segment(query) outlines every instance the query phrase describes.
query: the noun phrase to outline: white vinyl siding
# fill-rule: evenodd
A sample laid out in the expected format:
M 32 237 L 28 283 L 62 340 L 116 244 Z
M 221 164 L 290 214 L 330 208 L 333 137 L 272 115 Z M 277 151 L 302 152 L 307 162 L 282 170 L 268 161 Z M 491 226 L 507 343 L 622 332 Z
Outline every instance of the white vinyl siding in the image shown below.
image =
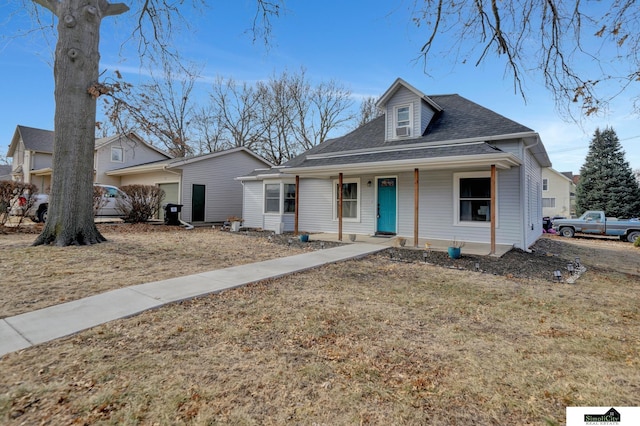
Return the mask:
M 182 188 L 183 200 L 182 219 L 188 221 L 192 221 L 192 196 L 191 189 L 194 184 L 206 185 L 205 200 L 205 222 L 224 222 L 228 217 L 235 216 L 240 217 L 242 213 L 243 189 L 241 182 L 234 179 L 238 176 L 249 173 L 266 165 L 253 156 L 243 151 L 238 151 L 190 162 L 178 168 L 182 170 Z M 261 200 L 259 206 L 263 205 Z
M 420 126 L 420 127 L 417 131 L 416 136 L 421 136 L 424 132 L 428 126 L 435 113 L 425 102 L 421 102 Z
M 124 137 L 122 137 L 109 144 L 101 147 L 95 151 L 94 158 L 94 162 L 96 171 L 95 182 L 120 186 L 120 178 L 108 176 L 105 173 L 109 171 L 167 159 L 167 156 L 141 143 L 136 142 Z M 112 147 L 123 148 L 123 154 L 124 162 L 115 162 L 111 161 Z
M 396 108 L 410 106 L 410 129 L 408 137 L 414 137 L 419 136 L 421 132 L 419 128 L 421 124 L 420 115 L 420 98 L 414 93 L 404 87 L 401 87 L 388 102 L 386 108 L 386 140 L 399 139 L 396 135 Z
M 264 228 L 263 211 L 261 207 L 263 202 L 262 200 L 263 194 L 263 181 L 245 181 L 243 184 L 243 206 L 242 217 L 244 221 L 243 226 L 250 228 Z

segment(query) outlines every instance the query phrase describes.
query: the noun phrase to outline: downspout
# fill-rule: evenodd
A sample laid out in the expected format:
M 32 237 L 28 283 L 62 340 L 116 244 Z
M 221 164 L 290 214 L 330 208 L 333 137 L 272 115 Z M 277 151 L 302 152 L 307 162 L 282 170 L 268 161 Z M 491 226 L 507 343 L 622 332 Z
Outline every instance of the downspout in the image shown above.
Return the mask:
M 525 210 L 525 202 L 528 198 L 527 183 L 527 152 L 532 148 L 536 147 L 540 142 L 540 137 L 538 135 L 535 143 L 529 146 L 525 146 L 524 151 L 524 166 L 521 175 L 522 182 L 521 186 L 522 200 L 521 205 L 522 211 L 523 223 L 524 225 L 524 219 L 527 214 Z M 523 226 L 522 239 L 523 245 L 522 250 L 527 252 L 531 252 L 527 244 L 527 231 Z M 532 224 L 530 220 L 528 225 L 527 223 L 527 228 Z

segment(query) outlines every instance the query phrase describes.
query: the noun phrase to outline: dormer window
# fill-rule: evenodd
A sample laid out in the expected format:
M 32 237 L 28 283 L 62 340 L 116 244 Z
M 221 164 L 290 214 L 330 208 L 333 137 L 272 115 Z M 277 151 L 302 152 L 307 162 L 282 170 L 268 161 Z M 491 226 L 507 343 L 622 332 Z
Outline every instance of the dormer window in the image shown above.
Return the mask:
M 405 137 L 411 136 L 411 116 L 412 118 L 411 109 L 411 105 L 404 105 L 395 107 L 394 111 L 395 125 L 395 129 L 394 134 L 396 138 Z

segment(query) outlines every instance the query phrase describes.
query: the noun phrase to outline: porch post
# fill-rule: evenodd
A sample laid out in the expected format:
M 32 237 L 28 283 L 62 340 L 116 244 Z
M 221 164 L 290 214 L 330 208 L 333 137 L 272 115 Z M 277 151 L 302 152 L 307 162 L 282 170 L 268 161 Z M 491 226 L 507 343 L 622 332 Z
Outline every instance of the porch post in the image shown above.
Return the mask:
M 342 231 L 343 217 L 342 219 L 343 213 L 343 173 L 339 173 L 338 194 L 338 240 L 342 242 Z
M 491 164 L 491 180 L 490 185 L 491 187 L 490 216 L 491 242 L 491 247 L 490 254 L 495 254 L 496 250 L 496 207 L 497 203 L 496 201 L 497 197 L 496 190 L 496 166 Z
M 418 248 L 419 228 L 419 169 L 415 167 L 414 172 L 414 247 Z
M 295 199 L 294 226 L 294 235 L 298 236 L 299 230 L 299 175 L 296 175 L 295 182 Z

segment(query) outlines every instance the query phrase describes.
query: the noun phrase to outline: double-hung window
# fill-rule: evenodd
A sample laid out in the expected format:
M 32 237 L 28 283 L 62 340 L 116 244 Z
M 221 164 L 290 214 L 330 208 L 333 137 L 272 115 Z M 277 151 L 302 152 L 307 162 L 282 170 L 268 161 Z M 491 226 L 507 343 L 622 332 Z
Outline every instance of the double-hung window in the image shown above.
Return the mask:
M 355 179 L 353 180 L 344 180 L 342 186 L 342 217 L 349 220 L 358 221 L 359 219 L 359 202 L 360 196 L 359 183 L 359 179 Z M 339 213 L 340 190 L 338 181 L 334 181 L 334 219 L 338 219 Z
M 473 173 L 458 173 L 454 175 L 455 197 L 454 201 L 455 221 L 458 224 L 470 224 L 489 223 L 491 220 L 491 178 L 489 172 L 477 172 Z
M 396 123 L 398 127 L 409 126 L 410 126 L 410 107 L 408 106 L 401 106 L 396 109 Z
M 281 183 L 269 183 L 264 185 L 264 213 L 295 213 L 295 206 L 296 184 Z M 280 197 L 282 193 L 284 197 Z
M 264 189 L 265 199 L 264 203 L 265 209 L 265 213 L 280 213 L 280 184 L 278 183 L 276 184 L 265 184 Z

